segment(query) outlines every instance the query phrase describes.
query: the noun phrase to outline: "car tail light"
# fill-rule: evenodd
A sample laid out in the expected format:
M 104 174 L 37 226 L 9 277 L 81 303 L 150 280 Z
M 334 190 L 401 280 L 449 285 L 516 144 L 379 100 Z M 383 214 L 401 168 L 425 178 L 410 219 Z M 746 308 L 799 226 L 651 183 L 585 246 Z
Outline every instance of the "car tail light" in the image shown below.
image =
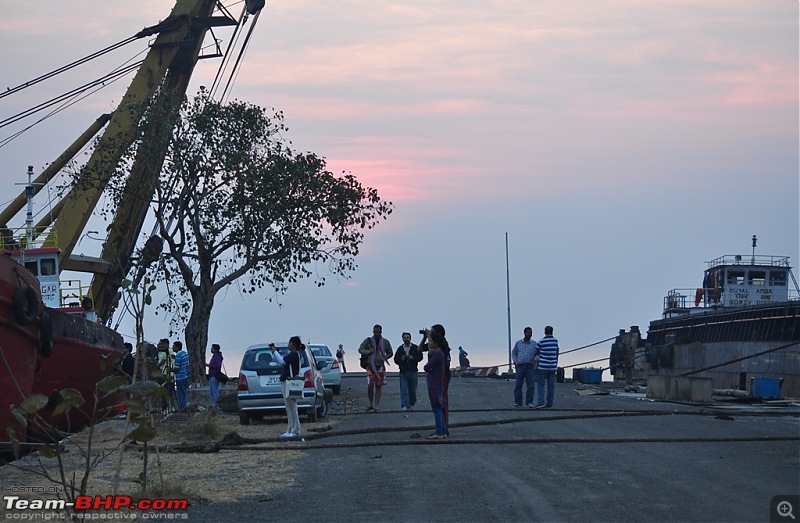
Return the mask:
M 240 373 L 238 379 L 238 385 L 237 390 L 240 391 L 249 391 L 249 389 L 247 379 L 244 375 Z
M 310 369 L 304 373 L 304 381 L 305 379 L 304 387 L 307 388 L 315 388 L 314 378 L 314 374 L 312 370 Z
M 337 359 L 334 359 L 331 365 L 331 369 L 337 369 L 340 367 L 339 363 Z

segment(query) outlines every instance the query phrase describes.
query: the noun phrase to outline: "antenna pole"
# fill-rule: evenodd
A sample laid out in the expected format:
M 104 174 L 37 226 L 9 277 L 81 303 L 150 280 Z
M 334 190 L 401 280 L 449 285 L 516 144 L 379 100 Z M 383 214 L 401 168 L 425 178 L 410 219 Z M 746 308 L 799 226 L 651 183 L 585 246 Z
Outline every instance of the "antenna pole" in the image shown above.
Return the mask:
M 33 212 L 33 202 L 34 190 L 33 181 L 34 167 L 29 164 L 27 173 L 28 177 L 28 182 L 25 188 L 25 192 L 27 199 L 26 225 L 27 247 L 32 247 L 34 239 Z
M 755 253 L 757 241 L 757 236 L 753 234 L 752 239 L 752 252 L 751 265 L 755 265 Z

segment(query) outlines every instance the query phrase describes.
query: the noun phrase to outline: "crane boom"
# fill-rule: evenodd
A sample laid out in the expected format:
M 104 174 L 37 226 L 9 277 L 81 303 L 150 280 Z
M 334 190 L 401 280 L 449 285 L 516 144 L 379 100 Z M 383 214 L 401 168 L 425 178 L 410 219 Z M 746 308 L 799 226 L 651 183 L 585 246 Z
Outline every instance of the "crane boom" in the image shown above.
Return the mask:
M 80 263 L 70 257 L 104 189 L 117 169 L 122 157 L 137 137 L 136 132 L 148 106 L 158 93 L 170 92 L 175 105 L 171 110 L 177 111 L 186 91 L 190 78 L 198 59 L 204 38 L 209 27 L 223 25 L 237 25 L 236 21 L 226 17 L 212 17 L 216 0 L 178 0 L 169 17 L 156 26 L 143 30 L 140 35 L 158 34 L 147 55 L 89 159 L 80 174 L 78 182 L 60 204 L 61 210 L 52 227 L 48 240 L 57 240 L 62 250 L 59 261 L 62 267 L 80 269 Z M 113 311 L 116 293 L 130 268 L 130 260 L 157 182 L 170 134 L 163 132 L 152 138 L 159 142 L 149 149 L 159 151 L 157 159 L 150 155 L 147 163 L 137 158 L 128 179 L 125 192 L 108 230 L 109 234 L 100 257 L 109 264 L 96 272 L 92 284 L 92 292 L 98 317 L 107 321 Z M 91 264 L 83 268 L 90 270 Z

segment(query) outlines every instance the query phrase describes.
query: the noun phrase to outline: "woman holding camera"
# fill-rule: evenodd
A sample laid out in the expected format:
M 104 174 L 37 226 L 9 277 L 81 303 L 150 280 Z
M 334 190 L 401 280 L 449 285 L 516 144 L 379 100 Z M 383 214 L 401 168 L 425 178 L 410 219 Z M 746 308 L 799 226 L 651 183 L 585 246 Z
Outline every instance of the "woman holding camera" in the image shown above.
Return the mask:
M 297 401 L 295 397 L 291 397 L 286 391 L 287 385 L 286 381 L 293 376 L 297 376 L 300 372 L 300 359 L 299 350 L 305 350 L 305 347 L 298 336 L 292 336 L 288 342 L 289 353 L 284 358 L 272 342 L 269 347 L 276 362 L 283 365 L 283 369 L 280 377 L 287 415 L 288 425 L 287 431 L 279 437 L 284 438 L 292 438 L 300 436 L 300 424 L 297 406 Z
M 445 439 L 449 436 L 444 412 L 447 402 L 444 392 L 444 387 L 446 360 L 443 350 L 450 349 L 445 338 L 435 331 L 430 331 L 426 334 L 429 338 L 428 346 L 429 358 L 424 367 L 430 403 L 434 416 L 436 431 L 426 439 L 433 440 Z
M 450 366 L 451 359 L 450 354 L 450 348 L 445 337 L 445 328 L 440 324 L 433 324 L 430 329 L 422 329 L 419 331 L 423 336 L 419 346 L 420 351 L 424 352 L 429 350 L 429 344 L 427 341 L 432 333 L 437 333 L 444 341 L 444 347 L 440 347 L 445 357 L 445 373 L 443 383 L 444 413 L 445 421 L 445 425 L 449 427 L 449 411 L 448 392 L 450 377 L 451 377 Z M 449 436 L 449 429 L 447 433 Z

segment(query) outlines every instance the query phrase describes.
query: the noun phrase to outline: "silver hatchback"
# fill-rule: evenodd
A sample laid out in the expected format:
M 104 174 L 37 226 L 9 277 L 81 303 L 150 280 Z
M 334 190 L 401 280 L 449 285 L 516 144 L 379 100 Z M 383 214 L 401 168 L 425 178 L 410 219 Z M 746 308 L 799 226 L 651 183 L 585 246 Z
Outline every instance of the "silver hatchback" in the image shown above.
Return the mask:
M 245 351 L 239 373 L 237 398 L 238 410 L 241 424 L 246 425 L 253 419 L 260 419 L 265 413 L 278 414 L 286 410 L 280 380 L 283 366 L 274 359 L 268 343 L 249 346 Z M 321 364 L 317 363 L 312 352 L 307 348 L 298 352 L 301 359 L 300 374 L 305 378 L 305 387 L 302 397 L 297 399 L 298 411 L 307 414 L 308 422 L 314 422 L 327 414 L 328 405 L 332 398 L 332 393 L 326 392 L 320 369 Z M 275 346 L 283 357 L 290 352 L 285 344 Z
M 309 348 L 313 354 L 317 362 L 321 365 L 320 369 L 323 379 L 325 387 L 332 389 L 333 394 L 337 395 L 340 394 L 342 377 L 339 362 L 335 356 L 331 352 L 328 346 L 319 344 L 309 344 Z

